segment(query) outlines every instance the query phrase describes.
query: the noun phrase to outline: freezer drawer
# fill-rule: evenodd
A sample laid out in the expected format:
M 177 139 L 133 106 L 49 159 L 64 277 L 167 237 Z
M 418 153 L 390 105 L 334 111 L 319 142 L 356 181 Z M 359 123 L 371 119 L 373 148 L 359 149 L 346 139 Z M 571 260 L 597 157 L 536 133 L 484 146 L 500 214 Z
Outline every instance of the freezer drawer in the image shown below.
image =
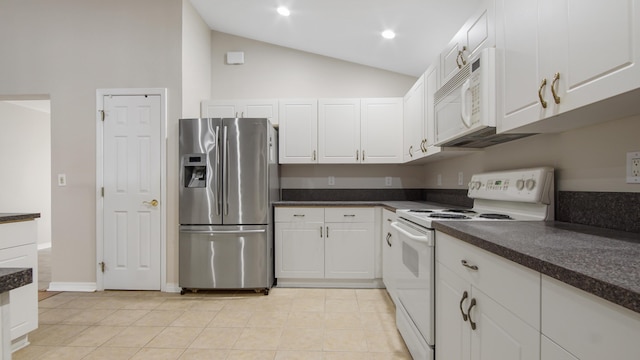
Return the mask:
M 184 289 L 269 289 L 273 283 L 273 258 L 272 254 L 273 242 L 267 225 L 252 226 L 181 226 L 179 237 L 179 285 Z

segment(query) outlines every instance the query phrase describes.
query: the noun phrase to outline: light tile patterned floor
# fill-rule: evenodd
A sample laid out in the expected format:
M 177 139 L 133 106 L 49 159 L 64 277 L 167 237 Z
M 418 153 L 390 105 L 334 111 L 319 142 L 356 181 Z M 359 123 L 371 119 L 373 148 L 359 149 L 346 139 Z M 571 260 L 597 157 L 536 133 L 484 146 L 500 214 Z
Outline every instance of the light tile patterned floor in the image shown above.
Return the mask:
M 394 308 L 385 291 L 380 289 L 305 289 L 273 288 L 268 296 L 249 292 L 227 293 L 188 293 L 183 295 L 154 292 L 109 291 L 93 293 L 62 293 L 39 302 L 39 328 L 30 334 L 31 345 L 13 354 L 13 359 L 66 359 L 107 359 L 111 360 L 128 359 L 277 359 L 333 360 L 384 359 L 412 359 L 395 326 Z

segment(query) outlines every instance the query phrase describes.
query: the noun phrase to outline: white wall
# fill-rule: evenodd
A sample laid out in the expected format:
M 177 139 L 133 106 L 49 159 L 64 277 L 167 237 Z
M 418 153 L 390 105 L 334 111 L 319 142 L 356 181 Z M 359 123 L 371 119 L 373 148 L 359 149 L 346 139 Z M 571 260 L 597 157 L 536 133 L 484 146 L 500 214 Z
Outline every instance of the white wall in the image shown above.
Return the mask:
M 424 169 L 426 176 L 425 183 L 427 188 L 465 188 L 471 174 L 478 172 L 538 166 L 553 166 L 556 170 L 556 189 L 566 191 L 640 192 L 640 184 L 626 184 L 626 152 L 640 151 L 640 115 L 555 134 L 542 134 L 490 147 L 479 153 L 467 156 L 425 165 Z M 464 186 L 457 186 L 457 175 L 460 170 L 464 173 Z M 437 185 L 437 174 L 442 174 L 443 182 L 442 186 Z
M 96 143 L 96 88 L 168 88 L 168 155 L 177 152 L 177 120 L 181 114 L 181 40 L 182 0 L 56 0 L 2 0 L 0 4 L 0 42 L 3 54 L 0 59 L 0 95 L 47 94 L 51 101 L 52 174 L 67 173 L 67 187 L 52 186 L 52 282 L 95 282 L 96 278 Z M 176 208 L 177 163 L 170 161 L 167 165 L 169 194 L 167 208 Z M 167 282 L 177 282 L 177 264 L 169 258 L 168 269 Z M 177 212 L 170 213 L 167 227 L 173 230 L 177 222 Z M 168 238 L 168 247 L 175 246 L 176 238 Z
M 0 213 L 40 213 L 41 217 L 37 220 L 38 236 L 38 246 L 43 247 L 50 246 L 51 240 L 51 130 L 49 113 L 35 110 L 8 102 L 0 101 L 0 174 Z
M 189 0 L 183 0 L 182 23 L 182 118 L 200 117 L 200 104 L 202 100 L 210 99 L 211 89 L 211 41 L 212 33 L 208 26 L 196 11 Z
M 291 49 L 214 31 L 212 38 L 212 87 L 211 94 L 213 99 L 288 98 L 313 97 L 390 97 L 403 96 L 417 79 L 409 76 Z M 243 51 L 245 56 L 245 65 L 226 65 L 226 54 L 230 51 Z

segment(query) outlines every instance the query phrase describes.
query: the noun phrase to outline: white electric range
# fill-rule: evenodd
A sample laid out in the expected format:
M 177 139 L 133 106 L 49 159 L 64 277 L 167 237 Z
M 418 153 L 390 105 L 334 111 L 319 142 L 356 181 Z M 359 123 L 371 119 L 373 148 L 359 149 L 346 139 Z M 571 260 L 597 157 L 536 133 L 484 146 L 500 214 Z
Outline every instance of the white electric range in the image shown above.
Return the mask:
M 396 305 L 396 324 L 414 359 L 424 359 L 433 360 L 435 344 L 434 324 L 435 298 L 435 232 L 432 225 L 432 221 L 537 221 L 552 220 L 554 216 L 554 169 L 547 167 L 476 174 L 472 176 L 468 190 L 468 197 L 474 199 L 474 206 L 470 209 L 442 208 L 430 208 L 406 210 L 396 210 L 399 219 L 390 225 L 397 233 L 398 244 L 392 251 L 392 265 L 398 301 Z

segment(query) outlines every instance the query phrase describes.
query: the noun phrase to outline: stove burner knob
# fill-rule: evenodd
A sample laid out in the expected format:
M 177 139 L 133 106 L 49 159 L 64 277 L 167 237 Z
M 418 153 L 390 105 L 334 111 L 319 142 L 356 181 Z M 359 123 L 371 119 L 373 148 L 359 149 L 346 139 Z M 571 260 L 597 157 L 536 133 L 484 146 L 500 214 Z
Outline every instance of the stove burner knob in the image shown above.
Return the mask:
M 531 179 L 527 179 L 529 180 L 526 180 L 526 186 L 527 190 L 533 190 L 535 188 L 536 184 L 535 180 Z
M 517 179 L 516 186 L 518 190 L 523 190 L 524 188 L 525 183 L 524 180 L 520 179 L 518 181 Z

